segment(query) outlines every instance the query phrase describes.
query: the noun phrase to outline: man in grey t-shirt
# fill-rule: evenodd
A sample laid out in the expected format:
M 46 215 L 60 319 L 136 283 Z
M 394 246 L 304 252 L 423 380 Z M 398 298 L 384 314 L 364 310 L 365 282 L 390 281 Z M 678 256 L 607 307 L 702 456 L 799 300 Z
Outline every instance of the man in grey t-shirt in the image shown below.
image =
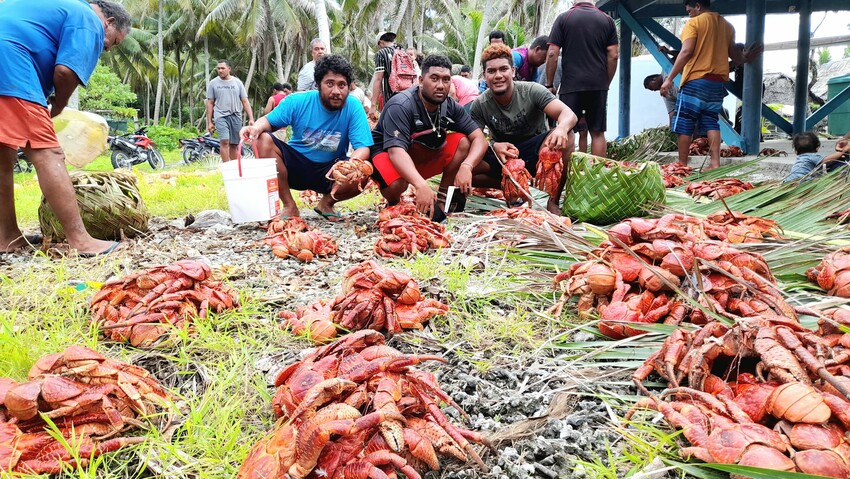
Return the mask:
M 679 89 L 674 83 L 671 87 L 666 96 L 662 94 L 662 98 L 665 104 L 671 123 L 676 107 Z M 666 74 L 656 74 L 648 75 L 644 80 L 644 86 L 647 90 L 654 91 L 659 91 L 662 84 L 666 78 Z
M 318 88 L 314 80 L 315 64 L 321 57 L 325 55 L 326 47 L 324 43 L 318 38 L 314 38 L 310 44 L 312 60 L 304 65 L 299 72 L 296 87 L 296 91 L 300 91 L 317 90 Z
M 252 110 L 247 98 L 247 92 L 242 82 L 237 78 L 230 75 L 231 69 L 229 62 L 221 59 L 216 66 L 218 77 L 210 81 L 207 90 L 207 102 L 206 106 L 207 120 L 207 128 L 210 133 L 218 131 L 220 142 L 220 153 L 222 161 L 226 162 L 236 158 L 238 144 L 240 140 L 239 135 L 242 125 L 242 109 L 247 113 L 249 125 L 253 125 L 254 121 Z
M 545 147 L 562 152 L 563 161 L 567 162 L 574 148 L 574 137 L 572 131 L 577 121 L 576 115 L 544 86 L 533 82 L 514 81 L 515 71 L 511 50 L 501 43 L 486 48 L 482 55 L 482 64 L 488 89 L 476 98 L 471 107 L 472 119 L 482 128 L 486 126 L 494 143 L 492 151 L 488 151 L 473 172 L 473 187 L 500 188 L 502 170 L 500 160 L 505 161 L 516 158 L 522 159 L 531 174 L 535 175 L 540 150 Z M 549 198 L 547 209 L 554 214 L 560 214 L 560 194 L 564 187 L 565 175 L 561 176 L 557 194 Z M 559 125 L 550 130 L 545 122 L 547 117 Z

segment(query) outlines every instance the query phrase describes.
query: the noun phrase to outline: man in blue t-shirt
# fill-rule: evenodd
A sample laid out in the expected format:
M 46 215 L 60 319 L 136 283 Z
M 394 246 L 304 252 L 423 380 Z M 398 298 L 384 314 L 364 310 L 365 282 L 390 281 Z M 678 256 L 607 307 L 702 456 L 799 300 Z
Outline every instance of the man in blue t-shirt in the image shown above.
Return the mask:
M 22 148 L 35 167 L 43 194 L 60 221 L 70 247 L 83 256 L 107 253 L 113 250 L 119 243 L 97 240 L 89 235 L 82 221 L 73 187 L 64 164 L 65 156 L 58 142 L 51 118 L 60 114 L 78 85 L 85 86 L 94 70 L 101 52 L 121 43 L 131 28 L 131 20 L 125 9 L 117 4 L 101 0 L 92 0 L 90 4 L 80 0 L 55 0 L 34 3 L 27 0 L 0 0 L 0 80 L 0 196 L 0 252 L 11 252 L 42 240 L 36 235 L 24 237 L 17 225 L 12 184 L 12 167 L 18 148 Z
M 355 149 L 350 158 L 369 160 L 370 147 L 373 143 L 365 112 L 360 102 L 349 94 L 353 73 L 349 62 L 339 55 L 328 55 L 320 59 L 315 66 L 314 79 L 319 89 L 289 95 L 267 115 L 259 119 L 254 125 L 242 128 L 240 135 L 243 140 L 256 140 L 261 157 L 277 157 L 279 196 L 283 203 L 282 217 L 299 216 L 299 211 L 290 190 L 313 190 L 324 195 L 315 211 L 330 221 L 335 222 L 340 219 L 333 207 L 337 201 L 352 198 L 361 192 L 356 185 L 338 188 L 333 197 L 329 194 L 334 183 L 325 176 L 337 161 L 346 160 L 349 144 Z M 287 144 L 270 134 L 276 129 L 292 127 L 292 136 Z

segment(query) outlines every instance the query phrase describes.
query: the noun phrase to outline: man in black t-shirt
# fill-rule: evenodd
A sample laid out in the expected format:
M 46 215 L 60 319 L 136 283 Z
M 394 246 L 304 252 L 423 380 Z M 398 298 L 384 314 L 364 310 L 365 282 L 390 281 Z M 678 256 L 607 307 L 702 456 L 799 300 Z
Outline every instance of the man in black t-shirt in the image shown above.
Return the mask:
M 392 59 L 395 49 L 398 48 L 395 43 L 396 34 L 392 32 L 383 32 L 378 37 L 378 50 L 375 54 L 374 60 L 375 64 L 375 69 L 372 82 L 372 104 L 370 115 L 374 115 L 383 108 L 386 103 L 394 94 L 389 85 L 389 78 L 391 74 L 392 64 Z
M 482 131 L 463 108 L 448 96 L 451 83 L 451 62 L 444 55 L 430 55 L 423 60 L 419 85 L 398 93 L 388 101 L 373 132 L 372 162 L 376 171 L 373 175 L 389 205 L 397 204 L 410 183 L 416 188 L 416 206 L 421 213 L 431 216 L 437 197 L 426 180 L 441 173 L 439 206 L 445 208 L 445 194 L 448 186 L 454 185 L 465 195 L 471 192 L 472 171 L 481 160 L 487 148 L 487 141 Z
M 585 118 L 591 138 L 591 150 L 594 155 L 606 156 L 606 141 L 604 135 L 606 129 L 607 105 L 607 96 L 610 83 L 616 70 L 619 53 L 618 39 L 615 25 L 611 17 L 595 7 L 592 1 L 578 0 L 571 9 L 559 15 L 554 22 L 549 38 L 549 47 L 546 67 L 547 81 L 545 86 L 555 93 L 553 83 L 559 55 L 562 59 L 562 75 L 560 87 L 560 99 L 575 112 L 579 120 Z

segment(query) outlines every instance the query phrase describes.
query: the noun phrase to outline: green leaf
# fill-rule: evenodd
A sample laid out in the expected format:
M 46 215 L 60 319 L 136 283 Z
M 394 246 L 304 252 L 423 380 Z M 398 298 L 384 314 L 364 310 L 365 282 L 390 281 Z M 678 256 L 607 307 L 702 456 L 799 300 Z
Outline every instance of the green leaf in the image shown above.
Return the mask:
M 757 479 L 825 479 L 825 476 L 815 475 L 793 472 L 787 472 L 755 467 L 725 464 L 692 464 L 698 468 L 706 468 Z M 691 473 L 691 471 L 687 470 L 685 471 Z

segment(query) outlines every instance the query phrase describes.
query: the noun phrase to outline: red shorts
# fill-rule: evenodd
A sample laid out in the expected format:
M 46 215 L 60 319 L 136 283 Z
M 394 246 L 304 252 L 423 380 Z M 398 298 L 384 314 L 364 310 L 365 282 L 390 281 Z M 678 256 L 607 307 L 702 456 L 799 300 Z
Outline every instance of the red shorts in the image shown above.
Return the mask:
M 442 173 L 445 168 L 453 159 L 460 142 L 466 135 L 454 132 L 446 135 L 446 142 L 440 150 L 432 150 L 416 142 L 412 143 L 408 151 L 416 169 L 423 179 L 427 179 Z M 391 162 L 387 152 L 381 152 L 371 159 L 378 178 L 383 188 L 402 178 Z
M 4 119 L 0 123 L 0 145 L 15 149 L 28 146 L 34 149 L 59 148 L 59 144 L 49 112 L 45 107 L 31 102 L 8 96 L 0 96 L 0 118 Z

